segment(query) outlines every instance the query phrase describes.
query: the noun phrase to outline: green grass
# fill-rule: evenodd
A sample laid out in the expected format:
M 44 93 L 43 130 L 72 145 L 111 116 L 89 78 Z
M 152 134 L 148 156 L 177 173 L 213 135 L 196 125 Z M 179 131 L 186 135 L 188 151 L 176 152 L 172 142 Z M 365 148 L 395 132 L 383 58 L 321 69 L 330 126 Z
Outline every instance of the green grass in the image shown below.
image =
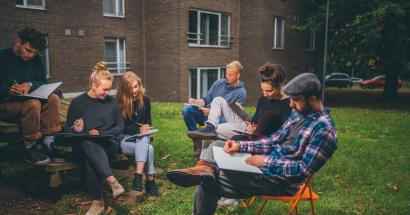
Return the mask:
M 410 134 L 409 130 L 410 122 L 410 111 L 397 111 L 351 108 L 333 108 L 331 113 L 338 129 L 338 150 L 328 163 L 315 175 L 313 182 L 313 189 L 320 194 L 321 199 L 315 203 L 318 214 L 410 214 L 410 208 L 410 140 Z M 153 124 L 160 130 L 155 137 L 154 145 L 156 155 L 155 166 L 165 170 L 192 166 L 194 162 L 192 155 L 192 144 L 186 135 L 186 130 L 180 112 L 183 106 L 181 103 L 153 103 Z M 166 181 L 164 172 L 157 175 L 161 180 L 160 188 L 164 195 L 158 198 L 145 197 L 132 203 L 123 204 L 107 201 L 107 205 L 113 206 L 113 214 L 126 214 L 131 211 L 136 214 L 159 214 L 163 215 L 190 214 L 194 188 L 180 188 Z M 67 194 L 52 207 L 52 213 L 84 213 L 88 206 L 79 206 L 78 199 L 87 200 L 85 193 L 77 191 Z M 271 202 L 265 210 L 265 214 L 287 214 L 287 208 L 286 203 Z M 255 214 L 261 201 L 257 201 L 249 210 L 239 207 L 232 209 L 234 214 Z M 310 205 L 302 201 L 300 205 L 303 214 L 307 214 Z M 121 182 L 129 187 L 131 179 L 121 178 Z M 250 107 L 246 110 L 252 114 L 254 108 Z M 392 185 L 398 185 L 398 190 L 391 189 Z

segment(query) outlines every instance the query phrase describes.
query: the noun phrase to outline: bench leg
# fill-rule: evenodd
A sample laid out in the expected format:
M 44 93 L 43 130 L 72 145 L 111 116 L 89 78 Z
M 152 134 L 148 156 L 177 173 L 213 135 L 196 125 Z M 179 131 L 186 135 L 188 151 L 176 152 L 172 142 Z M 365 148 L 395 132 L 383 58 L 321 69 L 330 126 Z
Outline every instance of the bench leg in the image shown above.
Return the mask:
M 57 188 L 58 187 L 62 184 L 60 174 L 59 172 L 55 172 L 51 174 L 50 177 L 50 181 L 49 186 L 53 188 Z

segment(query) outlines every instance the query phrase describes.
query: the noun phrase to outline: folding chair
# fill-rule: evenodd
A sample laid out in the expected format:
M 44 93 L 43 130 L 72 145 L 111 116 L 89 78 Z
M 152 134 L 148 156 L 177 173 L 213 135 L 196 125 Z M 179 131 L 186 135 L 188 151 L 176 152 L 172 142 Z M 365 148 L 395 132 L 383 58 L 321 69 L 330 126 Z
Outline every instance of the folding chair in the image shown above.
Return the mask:
M 264 201 L 257 214 L 260 215 L 262 212 L 268 200 L 289 202 L 289 211 L 288 213 L 289 215 L 293 214 L 293 210 L 295 210 L 297 215 L 299 215 L 299 211 L 298 206 L 299 201 L 310 201 L 311 205 L 311 211 L 313 215 L 315 215 L 314 205 L 314 201 L 318 200 L 319 199 L 319 195 L 314 192 L 311 187 L 310 182 L 310 181 L 312 177 L 311 177 L 306 180 L 306 182 L 301 185 L 299 191 L 293 196 L 261 196 L 257 197 Z M 247 208 L 253 201 L 255 197 L 252 197 L 248 204 L 245 204 L 241 201 L 244 205 Z

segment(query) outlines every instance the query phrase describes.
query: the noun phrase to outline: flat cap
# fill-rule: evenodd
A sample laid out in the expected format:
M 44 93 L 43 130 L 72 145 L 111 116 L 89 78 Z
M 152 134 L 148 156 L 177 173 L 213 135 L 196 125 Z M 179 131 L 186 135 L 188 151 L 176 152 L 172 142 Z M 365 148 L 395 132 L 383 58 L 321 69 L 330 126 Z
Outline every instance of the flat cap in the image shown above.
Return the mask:
M 285 85 L 283 90 L 286 95 L 290 96 L 308 96 L 320 94 L 321 90 L 321 84 L 319 80 L 315 74 L 311 73 L 303 73 L 295 77 Z

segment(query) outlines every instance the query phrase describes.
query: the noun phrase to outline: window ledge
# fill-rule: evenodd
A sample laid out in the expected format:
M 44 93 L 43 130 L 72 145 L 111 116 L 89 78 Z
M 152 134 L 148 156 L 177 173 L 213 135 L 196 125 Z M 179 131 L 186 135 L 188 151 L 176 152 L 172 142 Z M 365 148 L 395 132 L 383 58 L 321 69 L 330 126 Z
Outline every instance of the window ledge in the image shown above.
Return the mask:
M 119 16 L 112 14 L 103 14 L 104 17 L 115 18 L 125 19 L 125 16 Z
M 204 45 L 192 44 L 188 44 L 189 47 L 193 47 L 204 48 L 218 48 L 227 49 L 231 48 L 230 46 L 226 46 L 210 45 Z
M 279 51 L 284 51 L 286 49 L 284 48 L 272 48 L 272 50 Z
M 34 7 L 26 6 L 17 5 L 14 7 L 18 8 L 25 9 L 40 10 L 45 11 L 48 10 L 46 8 L 38 7 Z
M 118 77 L 123 76 L 125 72 L 123 73 L 111 73 L 114 77 Z

